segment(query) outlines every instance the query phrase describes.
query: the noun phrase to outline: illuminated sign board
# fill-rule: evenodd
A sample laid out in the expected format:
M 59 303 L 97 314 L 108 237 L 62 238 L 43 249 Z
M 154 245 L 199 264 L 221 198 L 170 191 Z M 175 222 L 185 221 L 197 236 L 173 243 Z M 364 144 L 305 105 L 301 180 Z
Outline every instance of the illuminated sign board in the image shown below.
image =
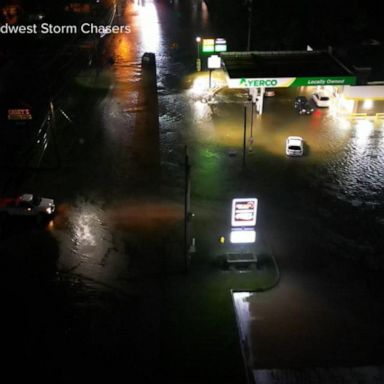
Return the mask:
M 229 79 L 228 84 L 229 88 L 252 88 L 259 87 L 257 88 L 266 87 L 270 88 L 279 87 L 285 88 L 288 87 L 315 86 L 331 86 L 356 85 L 356 76 L 346 76 L 338 77 L 298 77 L 276 78 L 243 78 Z
M 217 38 L 216 40 L 215 38 L 215 52 L 226 52 L 227 50 L 227 43 L 225 39 L 221 38 Z
M 221 59 L 220 57 L 216 55 L 213 55 L 208 58 L 208 68 L 211 69 L 217 69 L 221 68 Z
M 203 39 L 202 42 L 202 52 L 207 53 L 211 53 L 215 52 L 215 40 L 213 39 Z
M 256 239 L 256 231 L 254 230 L 235 230 L 230 232 L 230 242 L 235 244 L 254 243 L 255 243 Z
M 31 112 L 30 109 L 8 109 L 8 120 L 31 120 L 32 118 Z
M 257 204 L 258 200 L 255 198 L 237 198 L 232 200 L 232 208 L 231 223 L 232 227 L 251 227 L 256 225 Z
M 213 38 L 208 38 L 206 39 L 202 39 L 202 52 L 205 53 L 226 52 L 227 50 L 227 43 L 225 39 L 221 38 L 211 39 Z

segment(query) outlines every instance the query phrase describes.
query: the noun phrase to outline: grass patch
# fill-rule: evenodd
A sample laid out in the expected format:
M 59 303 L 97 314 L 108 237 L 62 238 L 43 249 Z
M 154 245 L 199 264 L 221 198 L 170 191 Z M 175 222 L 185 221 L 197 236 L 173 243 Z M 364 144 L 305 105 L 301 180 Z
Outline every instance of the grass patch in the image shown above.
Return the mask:
M 249 291 L 264 290 L 275 285 L 278 278 L 274 263 L 270 258 L 263 261 L 262 268 L 246 272 L 224 271 L 215 266 L 195 268 L 187 275 L 175 277 L 167 281 L 166 287 L 165 320 L 163 339 L 165 353 L 163 357 L 163 365 L 167 379 L 177 382 L 215 382 L 232 383 L 245 382 L 244 369 L 242 360 L 234 309 L 232 303 L 231 290 L 240 290 Z

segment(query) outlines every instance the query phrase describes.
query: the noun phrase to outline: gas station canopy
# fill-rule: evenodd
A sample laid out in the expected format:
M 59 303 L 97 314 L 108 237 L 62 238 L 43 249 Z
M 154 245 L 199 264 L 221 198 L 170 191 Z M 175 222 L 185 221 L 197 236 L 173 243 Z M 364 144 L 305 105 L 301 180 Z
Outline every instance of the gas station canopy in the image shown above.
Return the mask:
M 328 51 L 253 51 L 251 52 L 225 52 L 221 53 L 224 68 L 227 74 L 229 88 L 251 88 L 266 87 L 270 88 L 281 87 L 322 86 L 331 86 L 356 85 L 356 76 L 350 71 Z

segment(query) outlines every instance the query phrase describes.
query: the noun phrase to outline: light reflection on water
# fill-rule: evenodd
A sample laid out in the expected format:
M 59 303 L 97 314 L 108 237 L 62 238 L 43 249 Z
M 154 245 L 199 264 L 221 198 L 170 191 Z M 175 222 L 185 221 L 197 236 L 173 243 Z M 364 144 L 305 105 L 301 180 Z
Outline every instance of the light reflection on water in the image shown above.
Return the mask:
M 356 149 L 362 153 L 365 151 L 374 127 L 372 122 L 368 120 L 360 120 L 362 121 L 357 121 L 355 127 L 355 141 Z
M 372 204 L 381 204 L 384 187 L 384 148 L 383 129 L 374 126 L 374 122 L 366 120 L 362 120 L 354 123 L 351 128 L 351 136 L 346 146 L 342 149 L 339 157 L 329 162 L 327 165 L 328 170 L 333 181 L 339 187 L 337 192 L 345 199 L 355 204 L 369 203 Z
M 316 188 L 334 196 L 343 201 L 356 206 L 364 204 L 375 205 L 382 204 L 384 185 L 384 126 L 379 122 L 367 119 L 354 121 L 344 119 L 333 111 L 326 109 L 317 109 L 312 116 L 296 116 L 290 103 L 294 98 L 281 96 L 271 100 L 267 100 L 265 112 L 262 116 L 256 116 L 254 122 L 254 150 L 259 160 L 267 162 L 273 159 L 292 168 L 302 180 L 307 180 L 311 186 L 316 184 Z M 186 95 L 189 99 L 193 123 L 189 135 L 201 143 L 219 145 L 225 153 L 232 149 L 241 150 L 243 134 L 243 123 L 242 104 L 237 103 L 233 94 L 221 95 L 219 103 L 212 105 L 201 103 L 199 95 L 205 87 L 198 77 L 191 82 Z M 284 151 L 285 138 L 290 135 L 303 136 L 306 146 L 306 154 L 299 162 L 287 161 Z M 247 137 L 251 134 L 248 116 Z M 291 177 L 288 172 L 283 177 Z M 205 164 L 206 158 L 201 164 Z
M 172 177 L 177 179 L 175 172 L 182 174 L 175 152 L 175 146 L 185 142 L 216 145 L 216 149 L 212 149 L 214 153 L 218 147 L 225 153 L 234 150 L 241 154 L 243 131 L 243 121 L 242 104 L 223 96 L 217 104 L 202 103 L 202 93 L 206 92 L 207 78 L 202 76 L 190 77 L 188 90 L 184 93 L 180 88 L 186 69 L 185 58 L 182 54 L 191 43 L 193 59 L 197 50 L 194 41 L 189 43 L 176 33 L 181 28 L 182 19 L 175 18 L 186 5 L 178 1 L 166 6 L 173 10 L 173 23 L 167 22 L 172 20 L 162 7 L 152 1 L 136 1 L 135 14 L 130 13 L 126 21 L 134 27 L 132 33 L 116 43 L 115 55 L 120 59 L 115 67 L 115 76 L 116 80 L 114 95 L 123 107 L 131 128 L 134 124 L 136 113 L 135 105 L 139 104 L 136 92 L 137 84 L 133 83 L 140 78 L 140 64 L 138 57 L 141 50 L 155 52 L 157 56 L 158 72 L 158 84 L 165 85 L 160 95 L 160 142 L 167 164 L 171 162 Z M 308 151 L 307 155 L 293 166 L 302 180 L 309 180 L 320 188 L 349 202 L 355 201 L 357 196 L 380 204 L 384 183 L 383 124 L 366 121 L 353 122 L 339 118 L 335 104 L 325 109 L 317 109 L 312 116 L 297 116 L 292 107 L 293 95 L 277 89 L 277 97 L 265 99 L 265 114 L 255 117 L 254 135 L 254 151 L 260 162 L 276 158 L 285 165 L 287 160 L 284 153 L 285 138 L 290 135 L 298 135 L 304 138 Z M 191 6 L 191 23 L 182 27 L 189 36 L 199 35 L 198 30 L 208 29 L 207 21 L 203 20 L 206 13 L 204 1 L 200 7 Z M 203 173 L 216 167 L 210 168 L 216 162 L 198 151 L 197 157 L 203 165 Z M 172 45 L 174 36 L 177 36 L 176 46 Z M 294 90 L 299 93 L 307 90 Z M 248 123 L 248 136 L 250 127 Z
M 153 2 L 146 1 L 142 3 L 141 2 L 137 4 L 137 8 L 139 16 L 139 24 L 141 35 L 141 45 L 143 52 L 149 52 L 158 53 L 160 45 L 161 34 L 156 6 Z
M 102 251 L 105 234 L 105 229 L 103 223 L 103 211 L 92 205 L 82 203 L 80 207 L 74 207 L 70 220 L 70 226 L 73 232 L 73 252 L 81 258 L 90 258 L 97 259 Z
M 384 193 L 384 126 L 381 122 L 368 119 L 354 120 L 347 120 L 327 109 L 317 109 L 312 116 L 295 116 L 291 106 L 287 107 L 287 95 L 278 96 L 273 100 L 267 100 L 265 112 L 257 122 L 255 129 L 255 144 L 266 151 L 263 156 L 266 160 L 274 156 L 280 157 L 283 162 L 285 157 L 282 149 L 285 138 L 289 135 L 297 135 L 303 137 L 306 147 L 306 154 L 300 162 L 289 162 L 301 179 L 350 204 L 357 205 L 367 204 L 372 205 L 382 205 Z M 289 102 L 293 100 L 293 96 L 289 96 Z

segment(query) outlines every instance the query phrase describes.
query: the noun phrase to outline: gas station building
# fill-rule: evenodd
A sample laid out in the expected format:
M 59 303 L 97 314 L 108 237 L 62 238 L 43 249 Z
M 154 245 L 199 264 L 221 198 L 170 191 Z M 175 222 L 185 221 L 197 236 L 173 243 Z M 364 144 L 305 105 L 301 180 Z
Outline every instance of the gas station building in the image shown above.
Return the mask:
M 339 112 L 349 115 L 384 117 L 384 81 L 358 85 L 357 75 L 332 54 L 332 50 L 324 51 L 262 51 L 240 52 L 224 52 L 220 54 L 224 70 L 226 74 L 228 87 L 248 89 L 253 101 L 256 105 L 257 111 L 261 114 L 263 110 L 263 97 L 266 88 L 309 87 L 315 87 L 335 96 Z

